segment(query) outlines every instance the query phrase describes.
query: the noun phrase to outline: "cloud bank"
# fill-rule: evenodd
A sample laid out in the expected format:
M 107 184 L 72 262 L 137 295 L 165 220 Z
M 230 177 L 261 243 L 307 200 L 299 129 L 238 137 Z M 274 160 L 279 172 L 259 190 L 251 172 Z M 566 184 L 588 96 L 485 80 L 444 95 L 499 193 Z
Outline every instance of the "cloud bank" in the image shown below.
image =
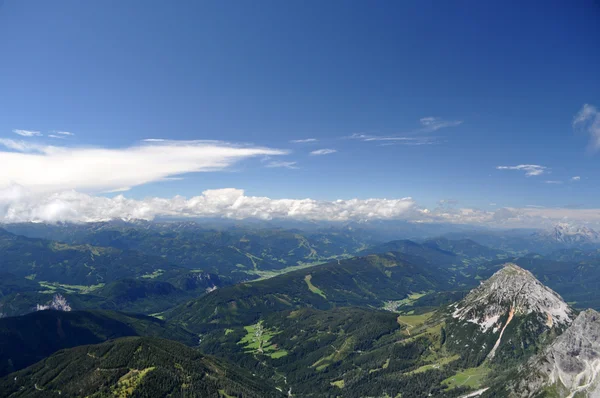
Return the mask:
M 411 211 L 415 204 L 411 198 L 320 201 L 309 199 L 273 199 L 266 197 L 246 196 L 243 190 L 231 188 L 205 191 L 200 195 L 188 199 L 180 196 L 169 198 L 149 198 L 142 200 L 128 199 L 121 195 L 111 198 L 97 196 L 71 191 L 49 194 L 38 194 L 30 192 L 21 187 L 14 185 L 0 191 L 0 222 L 56 222 L 60 221 L 79 222 L 105 221 L 114 219 L 131 220 L 137 219 L 151 220 L 157 217 L 219 217 L 235 219 L 257 218 L 266 220 L 275 219 L 301 219 L 337 221 L 402 218 Z
M 126 148 L 78 148 L 44 145 L 8 139 L 0 139 L 0 144 L 5 150 L 0 149 L 0 189 L 15 184 L 26 187 L 33 192 L 56 192 L 68 190 L 76 190 L 86 192 L 101 192 L 127 189 L 151 182 L 164 180 L 186 173 L 214 171 L 227 168 L 239 161 L 253 157 L 283 155 L 288 153 L 284 150 L 235 144 L 217 141 L 172 141 L 166 140 L 146 142 L 139 145 Z
M 418 223 L 448 223 L 511 228 L 548 226 L 561 221 L 600 227 L 600 209 L 527 207 L 523 208 L 500 208 L 492 210 L 457 208 L 446 203 L 432 209 L 420 207 L 412 198 L 386 199 L 379 198 L 324 201 L 309 199 L 275 199 L 257 196 L 247 196 L 243 190 L 231 188 L 204 191 L 201 195 L 188 198 L 177 196 L 170 198 L 154 197 L 138 200 L 119 195 L 112 198 L 92 195 L 71 190 L 57 193 L 38 193 L 29 191 L 17 185 L 13 185 L 0 190 L 0 223 L 33 222 L 91 222 L 115 220 L 151 220 L 158 217 L 197 218 L 260 219 L 264 220 L 286 219 L 340 222 L 353 221 L 400 220 Z

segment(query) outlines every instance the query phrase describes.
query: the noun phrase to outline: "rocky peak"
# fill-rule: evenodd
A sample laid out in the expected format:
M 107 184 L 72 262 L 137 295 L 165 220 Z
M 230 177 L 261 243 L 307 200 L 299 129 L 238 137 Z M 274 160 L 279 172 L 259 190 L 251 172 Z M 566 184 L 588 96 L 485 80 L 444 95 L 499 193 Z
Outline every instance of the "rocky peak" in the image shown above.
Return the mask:
M 583 226 L 578 226 L 567 223 L 558 223 L 551 229 L 540 234 L 555 241 L 568 244 L 579 243 L 595 243 L 600 242 L 600 233 L 590 228 Z
M 470 292 L 463 300 L 456 304 L 452 317 L 478 324 L 485 330 L 497 324 L 501 316 L 508 314 L 515 315 L 527 315 L 533 313 L 538 313 L 549 328 L 558 325 L 566 326 L 572 322 L 573 314 L 572 310 L 562 299 L 559 295 L 541 283 L 528 271 L 512 263 L 506 263 L 504 267 L 477 288 Z

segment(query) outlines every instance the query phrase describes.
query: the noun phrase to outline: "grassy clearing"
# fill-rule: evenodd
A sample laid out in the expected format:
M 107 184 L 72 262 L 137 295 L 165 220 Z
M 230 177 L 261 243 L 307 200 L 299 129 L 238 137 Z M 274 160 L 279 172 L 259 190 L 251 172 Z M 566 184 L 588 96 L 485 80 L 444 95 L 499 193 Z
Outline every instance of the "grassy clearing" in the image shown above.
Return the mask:
M 164 270 L 160 269 L 158 269 L 154 271 L 154 272 L 142 275 L 141 278 L 149 279 L 153 279 L 158 277 L 162 275 L 164 272 Z
M 440 359 L 433 363 L 422 366 L 414 370 L 407 373 L 409 375 L 421 373 L 425 372 L 429 370 L 438 369 L 450 363 L 459 359 L 461 357 L 458 355 L 452 355 L 454 356 L 440 358 Z
M 83 285 L 74 285 L 62 284 L 54 282 L 39 281 L 38 284 L 47 290 L 41 291 L 41 293 L 54 293 L 59 292 L 70 293 L 74 293 L 85 294 L 90 293 L 104 286 L 104 283 L 99 283 L 101 284 L 87 286 Z
M 458 387 L 466 387 L 474 389 L 480 388 L 484 379 L 485 379 L 489 372 L 489 367 L 481 366 L 477 368 L 472 368 L 466 369 L 442 381 L 442 385 L 448 390 Z
M 351 258 L 353 256 L 350 254 L 343 254 L 338 256 L 326 257 L 320 258 L 310 262 L 304 262 L 300 261 L 298 264 L 289 266 L 281 269 L 273 270 L 259 270 L 261 269 L 246 270 L 242 271 L 251 275 L 256 275 L 260 277 L 247 283 L 250 283 L 267 279 L 284 274 L 297 270 L 309 268 L 326 263 L 337 260 L 339 261 L 343 259 Z
M 420 338 L 418 337 L 426 336 L 434 341 L 437 341 L 438 349 L 441 342 L 440 336 L 442 328 L 444 325 L 443 321 L 432 326 L 422 325 L 415 329 L 408 330 L 402 331 L 405 336 L 411 336 L 403 339 L 397 343 L 406 344 L 410 343 Z
M 276 344 L 271 343 L 271 339 L 279 332 L 268 329 L 263 326 L 263 321 L 261 320 L 256 324 L 244 327 L 247 333 L 238 343 L 244 346 L 246 353 L 253 354 L 267 355 L 274 359 L 281 358 L 289 353 L 285 350 L 280 350 Z M 227 331 L 224 333 L 228 334 Z
M 312 284 L 311 279 L 312 279 L 312 275 L 308 274 L 309 275 L 306 275 L 304 280 L 305 280 L 310 291 L 321 296 L 326 299 L 326 297 L 325 293 L 318 288 Z
M 298 270 L 312 267 L 318 265 L 323 264 L 327 261 L 315 261 L 317 262 L 305 263 L 301 263 L 297 265 L 291 266 L 276 270 L 251 270 L 245 271 L 247 274 L 256 275 L 260 277 L 248 283 L 250 283 L 271 278 L 280 275 L 290 272 Z
M 344 388 L 345 384 L 344 379 L 336 381 L 329 383 L 333 386 L 337 387 L 341 389 Z
M 382 366 L 381 368 L 371 369 L 369 371 L 370 374 L 376 372 L 386 369 L 389 367 L 390 359 L 389 357 Z
M 270 357 L 273 359 L 277 359 L 285 356 L 289 353 L 285 350 L 279 350 L 270 354 Z
M 401 326 L 405 326 L 407 335 L 411 336 L 411 331 L 414 331 L 414 329 L 421 327 L 433 316 L 434 312 L 431 312 L 418 315 L 398 315 L 397 321 Z
M 151 371 L 155 369 L 155 367 L 150 367 L 140 370 L 132 369 L 118 380 L 117 385 L 112 388 L 113 396 L 121 398 L 126 398 L 132 395 L 135 389 L 140 383 L 145 376 Z

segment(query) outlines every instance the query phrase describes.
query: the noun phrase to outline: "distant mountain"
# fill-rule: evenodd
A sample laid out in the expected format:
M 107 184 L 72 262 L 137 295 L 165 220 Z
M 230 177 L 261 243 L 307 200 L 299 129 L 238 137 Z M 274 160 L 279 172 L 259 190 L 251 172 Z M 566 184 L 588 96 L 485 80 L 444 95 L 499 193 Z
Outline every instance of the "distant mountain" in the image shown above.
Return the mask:
M 446 265 L 450 265 L 454 263 L 459 263 L 460 259 L 457 254 L 447 250 L 444 250 L 434 244 L 428 245 L 422 244 L 409 240 L 395 240 L 363 249 L 360 254 L 364 255 L 371 254 L 378 254 L 392 252 L 398 252 L 414 256 L 420 257 L 431 263 L 435 262 Z
M 124 336 L 150 336 L 167 338 L 180 341 L 190 345 L 197 344 L 196 336 L 177 327 L 155 318 L 139 315 L 126 314 L 109 311 L 76 311 L 66 312 L 50 310 L 45 310 L 18 317 L 0 318 L 0 376 L 26 367 L 61 349 L 87 344 L 92 344 Z
M 453 253 L 464 261 L 479 263 L 507 257 L 507 253 L 501 250 L 494 249 L 480 244 L 471 239 L 463 239 L 453 240 L 445 238 L 438 238 L 434 239 L 429 239 L 424 241 L 422 245 Z
M 7 397 L 127 397 L 131 396 L 140 397 L 240 397 L 257 398 L 286 396 L 267 381 L 254 376 L 250 373 L 224 361 L 202 355 L 198 351 L 176 342 L 154 338 L 127 337 L 95 345 L 89 345 L 63 350 L 28 368 L 0 379 L 0 396 Z
M 220 285 L 219 278 L 211 274 L 197 273 L 190 273 L 186 270 L 186 274 L 174 278 L 170 278 L 166 281 L 149 278 L 126 278 L 90 287 L 67 285 L 56 283 L 35 283 L 23 278 L 17 278 L 18 282 L 24 281 L 29 283 L 18 285 L 11 284 L 7 289 L 10 293 L 3 297 L 1 293 L 4 283 L 0 281 L 0 317 L 23 315 L 34 311 L 47 304 L 58 294 L 63 297 L 71 308 L 76 310 L 99 309 L 122 311 L 147 314 L 157 314 L 191 299 L 196 298 L 216 289 Z
M 105 283 L 126 277 L 140 277 L 144 275 L 151 275 L 155 272 L 168 272 L 177 268 L 161 258 L 149 256 L 137 252 L 118 249 L 110 247 L 100 247 L 85 245 L 74 246 L 47 240 L 30 238 L 16 235 L 0 229 L 0 252 L 2 256 L 2 271 L 11 273 L 20 277 L 27 277 L 33 281 L 45 281 L 76 285 L 95 285 L 101 283 Z
M 190 298 L 197 297 L 230 281 L 222 281 L 219 276 L 196 269 L 191 270 L 173 265 L 164 259 L 131 250 L 87 245 L 73 245 L 42 239 L 19 236 L 0 229 L 0 302 L 0 317 L 18 315 L 33 311 L 38 305 L 47 301 L 56 293 L 63 294 L 75 309 L 101 308 L 149 313 L 160 312 Z
M 514 264 L 509 263 L 459 302 L 450 307 L 452 312 L 446 323 L 449 338 L 447 344 L 450 349 L 470 358 L 473 366 L 478 366 L 485 360 L 495 362 L 500 361 L 510 362 L 531 356 L 547 341 L 559 334 L 569 326 L 574 318 L 574 312 L 562 299 L 559 295 L 541 283 L 528 271 Z
M 600 233 L 588 227 L 572 225 L 567 223 L 557 223 L 552 229 L 540 232 L 534 236 L 535 238 L 542 239 L 549 239 L 561 243 L 569 245 L 586 244 L 595 244 L 600 243 Z
M 372 254 L 390 252 L 400 252 L 406 254 L 420 257 L 431 263 L 435 263 L 441 265 L 462 267 L 470 265 L 476 265 L 495 260 L 508 258 L 508 256 L 505 252 L 481 245 L 470 239 L 451 240 L 446 238 L 437 238 L 423 241 L 421 244 L 410 240 L 396 240 L 373 246 L 362 251 L 361 254 Z
M 451 240 L 470 239 L 482 245 L 505 252 L 512 256 L 519 256 L 534 253 L 546 255 L 561 249 L 569 248 L 600 249 L 600 232 L 584 226 L 578 226 L 565 223 L 559 223 L 548 229 L 540 230 L 515 229 L 511 230 L 478 230 L 455 232 L 448 233 L 442 236 Z
M 592 398 L 600 396 L 600 313 L 593 310 L 588 310 L 579 314 L 571 326 L 551 344 L 537 356 L 531 359 L 521 370 L 518 377 L 518 381 L 513 383 L 510 389 L 510 395 L 514 397 L 587 397 Z
M 238 281 L 243 281 L 257 278 L 255 271 L 276 270 L 304 263 L 322 262 L 332 258 L 342 256 L 349 257 L 361 249 L 375 242 L 369 235 L 351 228 L 329 228 L 313 229 L 309 231 L 249 225 L 241 226 L 231 225 L 216 227 L 211 224 L 203 224 L 189 222 L 117 222 L 74 224 L 35 224 L 29 223 L 4 225 L 7 230 L 25 236 L 48 239 L 67 243 L 71 245 L 89 245 L 139 251 L 148 255 L 160 257 L 180 266 L 195 269 L 199 269 Z

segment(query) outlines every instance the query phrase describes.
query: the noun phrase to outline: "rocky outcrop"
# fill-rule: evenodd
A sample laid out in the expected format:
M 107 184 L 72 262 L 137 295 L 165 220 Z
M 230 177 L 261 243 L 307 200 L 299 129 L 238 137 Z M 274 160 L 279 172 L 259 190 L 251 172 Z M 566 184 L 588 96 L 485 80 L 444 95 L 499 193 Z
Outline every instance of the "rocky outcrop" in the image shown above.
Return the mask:
M 71 311 L 72 309 L 70 305 L 67 301 L 66 298 L 59 294 L 55 294 L 52 299 L 48 303 L 44 304 L 38 304 L 36 310 L 39 311 L 51 309 L 51 310 L 64 311 Z
M 530 397 L 547 396 L 600 398 L 600 313 L 593 310 L 587 310 L 579 314 L 570 327 L 540 354 L 532 358 L 522 370 L 519 383 L 512 388 L 511 396 L 516 397 Z

